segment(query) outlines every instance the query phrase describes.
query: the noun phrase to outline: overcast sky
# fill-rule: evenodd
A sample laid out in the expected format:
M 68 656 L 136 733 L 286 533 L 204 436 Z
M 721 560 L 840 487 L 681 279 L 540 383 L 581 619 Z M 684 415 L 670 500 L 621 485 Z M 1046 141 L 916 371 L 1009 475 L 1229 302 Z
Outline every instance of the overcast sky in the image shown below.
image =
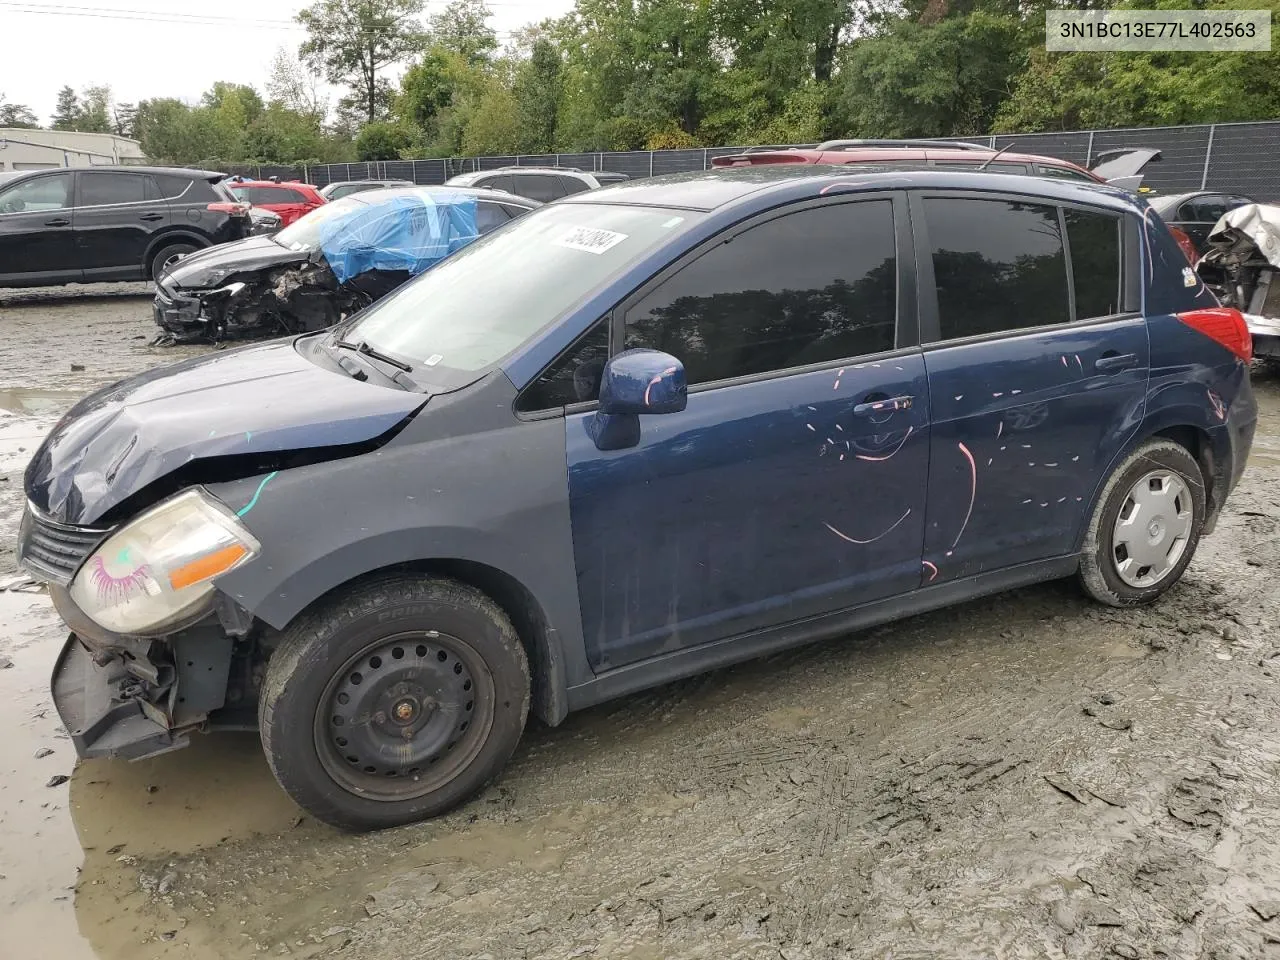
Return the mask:
M 0 58 L 0 92 L 6 101 L 28 105 L 46 126 L 53 111 L 58 89 L 68 84 L 79 90 L 88 85 L 110 84 L 117 102 L 132 102 L 155 97 L 173 97 L 194 101 L 217 80 L 244 83 L 263 89 L 275 51 L 282 46 L 294 52 L 306 34 L 290 21 L 297 12 L 310 4 L 305 0 L 83 0 L 0 0 L 0 34 L 5 46 Z M 493 14 L 490 23 L 501 39 L 526 23 L 561 14 L 572 7 L 573 0 L 487 0 Z M 440 11 L 448 0 L 427 0 L 427 14 Z

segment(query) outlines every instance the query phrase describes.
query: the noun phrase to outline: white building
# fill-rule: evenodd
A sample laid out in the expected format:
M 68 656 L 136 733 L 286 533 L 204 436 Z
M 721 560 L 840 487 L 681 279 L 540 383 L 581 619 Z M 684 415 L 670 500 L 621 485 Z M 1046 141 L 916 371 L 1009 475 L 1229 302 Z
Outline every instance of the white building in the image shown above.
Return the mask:
M 143 161 L 145 157 L 138 141 L 111 134 L 89 133 L 68 131 L 16 128 L 0 128 L 0 171 L 18 171 L 62 167 L 80 167 Z

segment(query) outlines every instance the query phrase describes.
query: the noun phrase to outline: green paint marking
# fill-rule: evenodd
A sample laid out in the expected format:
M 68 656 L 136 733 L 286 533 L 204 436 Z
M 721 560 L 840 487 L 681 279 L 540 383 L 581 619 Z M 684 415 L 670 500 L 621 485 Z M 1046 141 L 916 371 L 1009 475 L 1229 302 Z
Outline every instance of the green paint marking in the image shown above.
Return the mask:
M 263 478 L 250 501 L 236 513 L 238 517 L 243 517 L 255 506 L 263 490 L 269 481 L 277 475 L 278 471 L 273 471 Z

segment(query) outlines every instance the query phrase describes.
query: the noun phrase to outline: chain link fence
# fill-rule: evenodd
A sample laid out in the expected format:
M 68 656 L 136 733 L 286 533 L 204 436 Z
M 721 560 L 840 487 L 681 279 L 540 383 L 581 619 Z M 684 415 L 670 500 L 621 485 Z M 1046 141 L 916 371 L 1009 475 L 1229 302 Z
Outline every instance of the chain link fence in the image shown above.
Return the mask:
M 1087 167 L 1105 150 L 1128 147 L 1159 148 L 1163 158 L 1144 169 L 1144 184 L 1162 193 L 1207 189 L 1246 195 L 1265 202 L 1280 201 L 1280 120 L 1263 122 L 1002 135 L 964 139 L 998 148 L 1009 146 L 1012 151 L 1061 158 Z M 743 152 L 746 146 L 676 150 L 572 153 L 367 162 L 308 166 L 266 165 L 232 165 L 226 168 L 232 173 L 261 178 L 297 179 L 320 186 L 337 181 L 368 179 L 411 181 L 423 185 L 441 184 L 456 174 L 505 166 L 570 166 L 586 171 L 613 171 L 637 178 L 709 169 L 714 157 Z

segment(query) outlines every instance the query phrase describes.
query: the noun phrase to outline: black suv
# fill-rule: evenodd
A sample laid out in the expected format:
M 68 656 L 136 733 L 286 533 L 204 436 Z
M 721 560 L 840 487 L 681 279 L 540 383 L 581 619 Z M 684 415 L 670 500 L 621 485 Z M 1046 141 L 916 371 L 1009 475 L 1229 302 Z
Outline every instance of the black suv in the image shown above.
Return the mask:
M 239 202 L 221 182 L 225 174 L 190 169 L 104 166 L 87 169 L 58 169 L 34 171 L 0 183 L 0 288 L 73 283 L 154 279 L 166 265 L 198 249 L 248 236 L 253 231 L 248 205 Z

